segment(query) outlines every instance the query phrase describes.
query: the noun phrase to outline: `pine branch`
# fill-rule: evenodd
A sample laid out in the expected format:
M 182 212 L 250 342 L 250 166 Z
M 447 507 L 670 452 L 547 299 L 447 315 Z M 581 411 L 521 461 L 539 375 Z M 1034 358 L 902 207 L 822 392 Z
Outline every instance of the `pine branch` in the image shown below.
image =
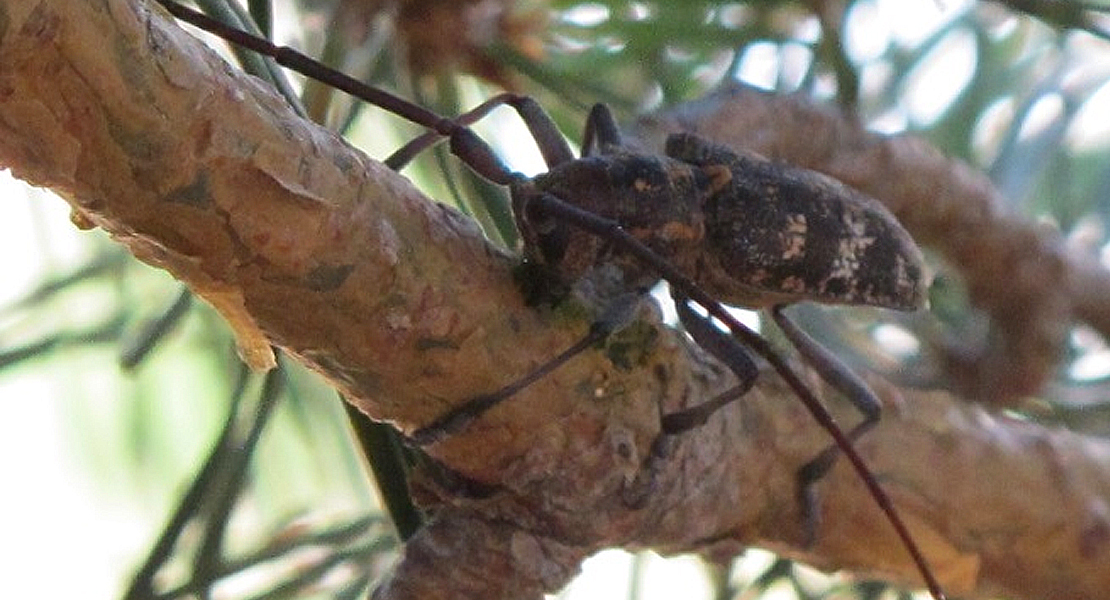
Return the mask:
M 410 432 L 468 398 L 498 388 L 571 344 L 588 324 L 524 307 L 512 278 L 513 260 L 484 241 L 473 222 L 420 196 L 406 181 L 329 133 L 298 118 L 263 85 L 230 69 L 154 7 L 141 0 L 0 2 L 0 162 L 22 179 L 57 191 L 73 206 L 76 223 L 103 227 L 140 259 L 173 273 L 228 318 L 252 364 L 266 366 L 269 343 L 279 345 L 328 378 L 365 413 Z M 425 470 L 418 484 L 422 499 L 440 506 L 431 524 L 412 539 L 394 575 L 375 593 L 377 598 L 530 598 L 565 584 L 583 557 L 610 546 L 694 552 L 725 561 L 749 545 L 762 545 L 819 565 L 913 583 L 916 577 L 906 554 L 845 464 L 821 483 L 823 521 L 814 547 L 803 548 L 794 483 L 794 471 L 829 443 L 778 380 L 767 374 L 746 397 L 686 436 L 660 439 L 659 415 L 708 399 L 731 384 L 725 372 L 644 308 L 640 318 L 660 336 L 635 369 L 619 370 L 600 352 L 587 353 L 456 435 L 427 449 L 442 468 Z M 861 449 L 898 505 L 950 593 L 968 596 L 1099 598 L 1110 585 L 1109 447 L 1103 442 L 990 415 L 941 393 L 914 392 L 875 382 L 888 411 L 879 427 L 861 442 Z

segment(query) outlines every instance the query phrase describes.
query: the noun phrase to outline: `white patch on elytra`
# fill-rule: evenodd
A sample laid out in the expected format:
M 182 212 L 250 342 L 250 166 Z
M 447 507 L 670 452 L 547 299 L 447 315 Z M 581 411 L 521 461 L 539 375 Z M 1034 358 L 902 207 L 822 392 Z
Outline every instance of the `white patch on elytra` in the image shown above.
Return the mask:
M 855 219 L 851 213 L 847 213 L 842 216 L 842 221 L 851 235 L 838 243 L 837 256 L 832 262 L 830 271 L 822 288 L 826 287 L 828 281 L 841 280 L 848 282 L 850 290 L 845 296 L 849 297 L 857 296 L 858 283 L 857 274 L 862 264 L 861 256 L 877 239 L 873 236 L 864 236 L 867 226 L 866 222 L 861 219 Z
M 800 258 L 804 256 L 806 243 L 807 225 L 806 219 L 804 214 L 792 214 L 787 216 L 787 220 L 785 229 L 781 235 L 782 239 L 783 251 L 781 257 L 784 261 L 792 260 Z

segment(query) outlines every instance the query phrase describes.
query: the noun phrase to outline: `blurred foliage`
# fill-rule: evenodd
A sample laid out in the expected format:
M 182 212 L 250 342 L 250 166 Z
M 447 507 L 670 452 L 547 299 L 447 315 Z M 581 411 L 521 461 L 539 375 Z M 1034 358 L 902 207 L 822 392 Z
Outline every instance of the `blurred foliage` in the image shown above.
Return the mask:
M 622 117 L 696 98 L 727 78 L 838 103 L 881 132 L 914 132 L 988 172 L 1015 209 L 1055 225 L 1085 253 L 1105 253 L 1105 223 L 1109 215 L 1110 51 L 1098 6 L 1064 1 L 1030 0 L 990 3 L 918 0 L 683 2 L 612 0 L 491 3 L 503 10 L 481 37 L 421 15 L 450 6 L 469 11 L 471 2 L 324 0 L 290 2 L 202 0 L 203 9 L 246 26 L 252 16 L 282 41 L 446 115 L 459 114 L 505 86 L 537 97 L 573 140 L 592 102 L 609 102 Z M 83 468 L 103 484 L 165 506 L 166 522 L 145 558 L 135 557 L 127 598 L 281 598 L 362 596 L 396 549 L 395 539 L 368 487 L 364 456 L 374 456 L 376 476 L 401 490 L 407 457 L 385 431 L 353 418 L 360 435 L 352 437 L 340 401 L 318 380 L 286 361 L 264 380 L 246 374 L 235 358 L 232 341 L 217 317 L 168 278 L 137 265 L 101 237 L 88 236 L 86 258 L 63 269 L 47 268 L 36 288 L 4 308 L 0 364 L 8 377 L 35 375 L 66 379 L 65 419 Z M 759 555 L 729 571 L 708 569 L 716 598 L 756 598 L 769 589 L 779 598 L 908 598 L 882 586 L 819 576 L 792 563 Z M 345 132 L 373 156 L 384 157 L 420 130 L 311 82 L 283 83 L 285 73 L 246 53 L 238 54 L 245 68 L 275 83 L 296 103 L 292 90 L 301 85 L 304 113 Z M 1110 432 L 1109 377 L 1105 340 L 1077 330 L 1072 356 L 1055 385 L 1051 418 L 1093 434 Z M 473 215 L 496 241 L 516 244 L 506 198 L 437 147 L 405 170 L 430 194 Z M 863 363 L 892 365 L 911 383 L 915 367 L 879 344 L 873 313 L 808 311 L 799 318 L 835 353 Z M 933 292 L 932 325 L 903 321 L 887 328 L 973 332 L 978 324 L 958 281 L 941 275 Z M 531 170 L 539 167 L 509 111 L 500 111 L 475 128 Z M 403 515 L 405 499 L 386 494 L 391 513 Z M 452 44 L 451 51 L 424 49 L 431 39 Z M 419 517 L 410 514 L 401 532 L 410 533 Z

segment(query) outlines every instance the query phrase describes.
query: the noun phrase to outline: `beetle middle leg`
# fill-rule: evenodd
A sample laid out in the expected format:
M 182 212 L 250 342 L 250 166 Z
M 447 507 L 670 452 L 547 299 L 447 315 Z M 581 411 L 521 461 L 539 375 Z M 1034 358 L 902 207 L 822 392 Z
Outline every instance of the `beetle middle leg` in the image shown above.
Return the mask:
M 740 383 L 733 389 L 697 406 L 664 416 L 664 433 L 675 434 L 703 424 L 715 411 L 740 398 L 751 388 L 758 372 L 748 353 L 735 337 L 724 333 L 704 317 L 691 310 L 686 298 L 676 293 L 675 302 L 680 321 L 698 344 L 727 366 L 739 379 Z M 848 445 L 879 422 L 881 404 L 869 386 L 852 371 L 801 330 L 784 315 L 782 304 L 771 308 L 773 318 L 804 360 L 828 383 L 848 398 L 864 416 L 864 420 L 852 428 L 844 437 Z M 855 462 L 858 458 L 853 448 L 839 442 L 832 444 L 798 469 L 796 476 L 797 492 L 806 544 L 814 543 L 820 524 L 816 484 L 826 475 L 842 452 Z M 819 422 L 831 418 L 823 408 L 817 411 L 805 402 Z M 869 473 L 864 479 L 868 486 L 877 485 Z M 895 524 L 896 529 L 902 529 L 901 524 Z
M 686 298 L 676 294 L 674 298 L 679 319 L 686 330 L 699 345 L 727 366 L 739 379 L 738 385 L 729 391 L 701 404 L 663 417 L 664 433 L 676 434 L 704 424 L 714 412 L 744 395 L 753 385 L 759 372 L 749 354 L 737 340 L 713 325 L 709 319 L 693 312 Z M 776 305 L 770 311 L 776 323 L 807 364 L 816 370 L 823 380 L 846 397 L 865 416 L 863 420 L 845 434 L 847 440 L 854 441 L 878 423 L 882 405 L 871 389 L 862 379 L 788 319 L 783 311 L 785 305 Z M 820 527 L 817 495 L 815 486 L 830 470 L 843 448 L 834 443 L 802 466 L 796 473 L 798 498 L 807 542 L 812 544 Z
M 702 425 L 718 410 L 743 396 L 754 384 L 759 372 L 749 353 L 731 336 L 726 335 L 707 318 L 697 314 L 690 307 L 686 298 L 675 296 L 675 306 L 680 322 L 698 345 L 710 353 L 732 371 L 738 379 L 737 385 L 712 399 L 688 408 L 664 415 L 661 420 L 661 431 L 667 435 L 676 435 Z

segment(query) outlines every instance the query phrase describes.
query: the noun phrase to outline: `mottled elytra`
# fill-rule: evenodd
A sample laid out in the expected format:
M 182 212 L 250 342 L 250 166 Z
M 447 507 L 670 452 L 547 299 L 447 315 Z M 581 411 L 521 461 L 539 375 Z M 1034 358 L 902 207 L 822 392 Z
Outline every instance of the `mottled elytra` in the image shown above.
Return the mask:
M 863 381 L 792 324 L 782 311 L 785 304 L 803 301 L 870 305 L 907 310 L 922 305 L 925 285 L 922 255 L 910 237 L 883 206 L 820 174 L 767 161 L 755 155 L 737 152 L 685 133 L 670 137 L 664 155 L 635 152 L 623 146 L 613 117 L 604 105 L 596 105 L 587 118 L 581 155 L 577 159 L 550 118 L 537 103 L 525 96 L 504 93 L 455 118 L 448 118 L 332 70 L 295 51 L 248 35 L 169 0 L 158 0 L 175 16 L 429 129 L 385 161 L 398 170 L 422 150 L 446 137 L 454 154 L 483 178 L 510 188 L 514 213 L 525 244 L 525 259 L 548 268 L 552 277 L 570 285 L 597 269 L 619 273 L 619 284 L 610 291 L 609 306 L 583 339 L 534 371 L 496 391 L 467 401 L 409 436 L 414 443 L 428 444 L 453 433 L 605 337 L 622 320 L 619 308 L 663 278 L 669 283 L 683 325 L 697 343 L 728 366 L 741 381 L 734 392 L 661 419 L 664 435 L 676 435 L 704 423 L 717 409 L 741 396 L 753 383 L 758 372 L 749 352 L 760 355 L 776 370 L 835 441 L 797 473 L 799 496 L 809 532 L 816 531 L 814 484 L 843 452 L 897 531 L 933 596 L 939 600 L 945 596 L 904 523 L 850 441 L 877 422 L 880 403 Z M 767 309 L 802 357 L 831 385 L 845 394 L 864 413 L 864 421 L 845 434 L 784 358 L 768 342 L 733 318 L 720 302 Z M 502 104 L 516 110 L 534 138 L 550 171 L 532 178 L 511 171 L 468 126 Z M 727 326 L 729 335 L 712 323 L 712 317 Z M 698 304 L 708 317 L 691 308 Z
M 924 301 L 923 257 L 910 236 L 881 204 L 820 173 L 773 163 L 754 154 L 740 153 L 690 134 L 675 134 L 667 140 L 665 157 L 625 152 L 614 130 L 600 146 L 600 154 L 560 163 L 530 181 L 513 184 L 514 205 L 530 258 L 554 265 L 565 278 L 576 280 L 597 263 L 621 255 L 599 257 L 606 240 L 577 228 L 546 223 L 537 228 L 523 209 L 540 192 L 562 199 L 588 212 L 612 220 L 671 263 L 716 299 L 728 304 L 756 308 L 809 300 L 825 303 L 859 304 L 907 310 L 920 308 Z M 651 267 L 629 265 L 627 272 L 642 274 L 649 284 L 660 277 Z M 590 120 L 612 120 L 604 109 L 598 108 Z
M 759 156 L 709 144 L 690 134 L 677 134 L 667 139 L 666 154 L 710 172 L 741 173 L 742 177 L 729 176 L 718 191 L 706 198 L 703 206 L 706 216 L 706 250 L 697 278 L 702 287 L 725 303 L 756 307 L 806 300 L 828 303 L 864 304 L 906 310 L 921 308 L 926 298 L 922 256 L 911 237 L 880 203 L 820 173 L 771 162 Z

